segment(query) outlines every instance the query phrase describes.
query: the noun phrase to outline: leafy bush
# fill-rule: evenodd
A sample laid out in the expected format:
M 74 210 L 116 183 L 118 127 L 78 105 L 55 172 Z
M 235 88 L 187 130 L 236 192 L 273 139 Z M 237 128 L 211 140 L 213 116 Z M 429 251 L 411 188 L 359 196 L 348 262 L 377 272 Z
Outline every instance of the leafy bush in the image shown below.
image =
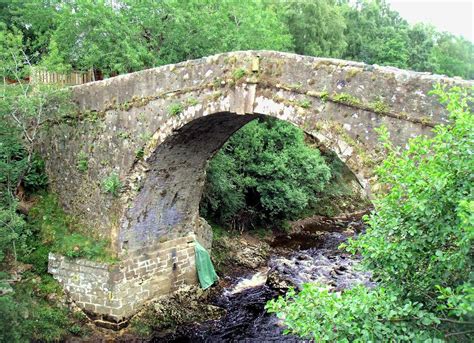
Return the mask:
M 64 340 L 69 333 L 73 323 L 68 317 L 69 313 L 67 307 L 45 300 L 46 295 L 51 296 L 53 293 L 62 292 L 61 288 L 58 283 L 53 280 L 46 280 L 33 274 L 28 274 L 24 280 L 14 286 L 14 292 L 5 296 L 0 297 L 0 316 L 2 319 L 0 322 L 0 342 L 17 342 L 38 341 L 47 342 Z
M 331 171 L 318 151 L 305 145 L 303 132 L 289 123 L 271 118 L 265 118 L 251 122 L 235 133 L 210 162 L 207 172 L 207 181 L 201 205 L 202 214 L 220 224 L 242 225 L 243 227 L 280 225 L 283 221 L 297 218 L 307 206 L 313 206 L 318 203 L 318 193 L 323 191 L 331 177 Z
M 367 220 L 369 225 L 367 231 L 344 245 L 350 252 L 362 254 L 362 265 L 371 270 L 379 286 L 371 291 L 360 286 L 342 293 L 329 293 L 326 289 L 308 284 L 298 295 L 292 290 L 286 297 L 268 303 L 267 310 L 278 313 L 288 327 L 287 331 L 318 340 L 363 341 L 417 341 L 435 337 L 442 338 L 454 337 L 458 340 L 472 341 L 472 325 L 474 317 L 473 257 L 472 250 L 474 234 L 474 117 L 471 112 L 473 101 L 472 91 L 453 87 L 448 93 L 439 85 L 434 91 L 450 112 L 451 124 L 438 126 L 434 129 L 435 137 L 418 137 L 410 141 L 407 150 L 396 149 L 390 144 L 387 129 L 380 130 L 388 156 L 377 170 L 380 180 L 389 191 L 376 201 L 376 210 Z
M 397 342 L 403 341 L 407 342 L 420 341 L 432 338 L 433 334 L 429 328 L 431 324 L 441 322 L 433 314 L 422 309 L 422 305 L 408 300 L 400 301 L 396 293 L 382 288 L 370 289 L 360 285 L 343 292 L 331 292 L 328 287 L 315 284 L 305 284 L 298 294 L 291 288 L 284 297 L 280 297 L 267 303 L 266 308 L 269 313 L 277 313 L 278 317 L 283 319 L 287 328 L 284 333 L 293 333 L 308 339 L 312 339 L 317 342 L 332 342 L 336 341 L 349 342 L 375 342 L 390 341 L 396 337 Z
M 389 192 L 376 202 L 376 211 L 368 220 L 369 227 L 366 234 L 350 242 L 348 250 L 362 253 L 364 266 L 373 271 L 375 279 L 386 284 L 396 284 L 403 294 L 414 300 L 430 302 L 428 296 L 436 300 L 436 286 L 447 287 L 455 287 L 467 281 L 472 267 L 472 245 L 474 237 L 474 218 L 472 209 L 474 205 L 474 118 L 469 108 L 473 100 L 472 95 L 457 88 L 446 94 L 441 88 L 437 88 L 434 94 L 439 94 L 450 112 L 452 124 L 434 128 L 435 136 L 431 138 L 421 136 L 411 140 L 407 150 L 396 149 L 389 143 L 386 131 L 382 130 L 382 138 L 389 153 L 383 164 L 377 170 L 379 180 L 390 187 Z M 433 308 L 438 303 L 433 300 Z

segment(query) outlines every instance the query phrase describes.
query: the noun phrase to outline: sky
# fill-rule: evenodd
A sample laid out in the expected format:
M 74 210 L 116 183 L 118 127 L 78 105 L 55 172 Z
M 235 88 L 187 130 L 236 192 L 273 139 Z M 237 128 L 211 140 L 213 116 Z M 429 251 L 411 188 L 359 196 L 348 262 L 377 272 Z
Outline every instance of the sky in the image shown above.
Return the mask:
M 441 31 L 447 31 L 457 35 L 460 35 L 474 43 L 473 22 L 474 0 L 386 0 L 390 3 L 391 8 L 399 12 L 402 17 L 412 24 L 419 22 L 431 23 Z

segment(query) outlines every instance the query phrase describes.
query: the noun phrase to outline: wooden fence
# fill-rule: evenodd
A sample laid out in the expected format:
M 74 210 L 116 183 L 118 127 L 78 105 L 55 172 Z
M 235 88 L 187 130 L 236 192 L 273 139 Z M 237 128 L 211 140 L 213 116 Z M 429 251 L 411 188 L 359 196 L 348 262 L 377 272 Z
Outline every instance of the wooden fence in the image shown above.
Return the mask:
M 66 74 L 46 71 L 46 70 L 38 68 L 31 68 L 30 82 L 36 84 L 51 84 L 51 83 L 67 85 L 76 85 L 83 84 L 88 82 L 95 81 L 94 74 L 92 69 L 87 72 L 83 73 L 77 72 L 73 72 Z

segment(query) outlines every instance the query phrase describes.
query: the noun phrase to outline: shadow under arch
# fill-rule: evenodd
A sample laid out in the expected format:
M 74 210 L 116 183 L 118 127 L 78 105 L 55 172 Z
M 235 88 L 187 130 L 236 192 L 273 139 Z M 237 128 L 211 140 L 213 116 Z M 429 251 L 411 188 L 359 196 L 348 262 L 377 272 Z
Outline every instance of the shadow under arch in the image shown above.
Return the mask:
M 206 171 L 208 162 L 230 137 L 235 132 L 251 121 L 269 115 L 259 114 L 252 114 L 240 115 L 229 112 L 219 112 L 196 118 L 177 129 L 160 144 L 151 154 L 147 160 L 148 169 L 138 192 L 131 206 L 126 210 L 122 219 L 119 234 L 119 251 L 135 251 L 145 246 L 151 246 L 156 243 L 192 234 L 206 247 L 210 247 L 212 240 L 212 231 L 207 222 L 200 217 L 199 210 L 200 202 L 206 180 Z M 323 143 L 313 138 L 318 148 L 324 147 Z M 326 152 L 331 149 L 326 148 Z

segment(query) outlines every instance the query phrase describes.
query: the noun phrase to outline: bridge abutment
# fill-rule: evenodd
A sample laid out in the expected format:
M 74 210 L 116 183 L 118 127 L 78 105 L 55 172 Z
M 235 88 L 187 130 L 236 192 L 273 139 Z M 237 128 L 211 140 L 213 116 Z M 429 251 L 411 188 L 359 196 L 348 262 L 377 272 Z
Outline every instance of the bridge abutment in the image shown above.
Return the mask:
M 182 286 L 188 284 L 195 284 L 197 280 L 194 248 L 195 236 L 191 234 L 186 236 L 159 243 L 124 255 L 121 260 L 113 264 L 97 262 L 83 259 L 69 259 L 61 255 L 50 253 L 48 270 L 60 283 L 72 301 L 93 321 L 100 326 L 116 330 L 125 326 L 129 318 L 137 312 L 144 304 L 153 299 L 170 293 Z

